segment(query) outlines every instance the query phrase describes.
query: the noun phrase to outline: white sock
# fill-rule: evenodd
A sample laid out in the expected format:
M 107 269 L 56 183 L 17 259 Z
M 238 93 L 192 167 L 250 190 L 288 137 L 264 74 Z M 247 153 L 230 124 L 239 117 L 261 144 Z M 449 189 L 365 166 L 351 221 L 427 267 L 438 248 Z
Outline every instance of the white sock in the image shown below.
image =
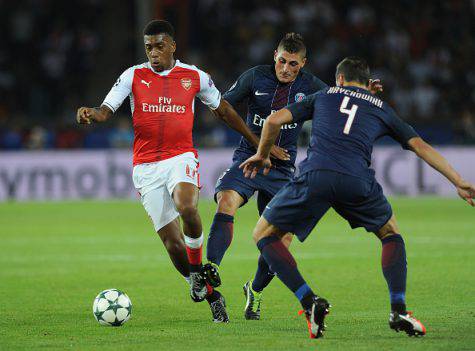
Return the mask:
M 204 239 L 204 237 L 203 232 L 200 237 L 196 238 L 192 238 L 187 236 L 185 233 L 184 237 L 186 246 L 190 248 L 195 249 L 199 248 L 202 246 Z

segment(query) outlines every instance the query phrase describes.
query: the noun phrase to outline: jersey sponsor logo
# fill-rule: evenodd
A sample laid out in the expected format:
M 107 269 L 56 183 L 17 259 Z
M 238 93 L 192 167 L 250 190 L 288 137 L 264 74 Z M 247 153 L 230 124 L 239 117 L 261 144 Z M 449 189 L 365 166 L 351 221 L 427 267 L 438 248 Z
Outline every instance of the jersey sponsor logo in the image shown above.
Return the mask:
M 189 78 L 182 78 L 181 80 L 181 84 L 184 89 L 188 91 L 191 88 L 192 84 L 192 80 Z
M 182 114 L 186 113 L 186 106 L 182 105 L 172 104 L 172 98 L 164 97 L 160 96 L 162 97 L 158 97 L 158 104 L 153 104 L 142 102 L 141 106 L 143 112 L 156 113 L 169 113 Z
M 141 83 L 145 85 L 149 88 L 150 88 L 150 85 L 152 81 L 148 82 L 144 80 L 141 80 Z
M 305 94 L 303 93 L 297 93 L 295 96 L 295 102 L 299 102 L 303 100 L 305 98 Z
M 269 93 L 260 92 L 257 90 L 256 89 L 255 94 L 256 96 L 269 95 Z
M 259 115 L 255 114 L 253 120 L 253 124 L 261 128 L 263 127 L 265 120 L 265 119 L 260 117 Z M 292 123 L 290 124 L 285 124 L 281 126 L 281 130 L 294 129 L 297 127 L 297 123 Z M 272 111 L 272 113 L 274 112 L 276 111 Z

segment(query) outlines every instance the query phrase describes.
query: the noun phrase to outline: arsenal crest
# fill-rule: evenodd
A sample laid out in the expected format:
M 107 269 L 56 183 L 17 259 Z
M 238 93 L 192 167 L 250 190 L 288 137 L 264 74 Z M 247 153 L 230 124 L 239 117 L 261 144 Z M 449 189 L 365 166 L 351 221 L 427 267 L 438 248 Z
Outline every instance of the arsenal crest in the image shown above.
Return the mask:
M 182 87 L 186 90 L 189 90 L 191 88 L 192 82 L 190 78 L 183 78 L 181 79 L 181 83 Z

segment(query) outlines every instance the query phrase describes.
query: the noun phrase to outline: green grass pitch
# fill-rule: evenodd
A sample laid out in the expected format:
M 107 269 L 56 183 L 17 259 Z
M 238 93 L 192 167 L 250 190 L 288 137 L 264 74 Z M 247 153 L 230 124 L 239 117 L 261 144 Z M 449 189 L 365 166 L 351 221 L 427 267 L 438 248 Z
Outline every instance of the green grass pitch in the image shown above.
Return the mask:
M 222 350 L 475 350 L 475 210 L 459 200 L 434 198 L 410 199 L 402 198 L 391 201 L 407 246 L 409 272 L 407 298 L 409 307 L 426 325 L 429 333 L 423 338 L 410 338 L 401 333 L 397 334 L 388 328 L 388 294 L 380 266 L 380 244 L 373 235 L 360 230 L 351 231 L 348 225 L 333 212 L 329 212 L 304 244 L 294 241 L 292 249 L 302 273 L 314 290 L 331 301 L 333 308 L 326 321 L 328 328 L 324 338 L 317 340 L 308 339 L 305 321 L 296 314 L 299 308 L 297 300 L 276 278 L 264 293 L 262 321 L 245 321 L 243 317 L 244 302 L 241 285 L 254 274 L 258 252 L 251 240 L 252 229 L 257 219 L 256 206 L 252 201 L 236 215 L 234 241 L 220 267 L 224 285 L 220 289 L 227 299 L 231 323 L 227 325 L 212 324 L 207 303 L 195 304 L 190 300 L 186 283 L 174 270 L 139 201 L 109 202 L 8 203 L 0 205 L 0 350 Z M 119 288 L 129 295 L 133 304 L 132 318 L 125 326 L 117 328 L 99 326 L 92 315 L 92 302 L 97 293 L 106 288 Z M 199 207 L 206 233 L 214 213 L 214 203 L 202 200 Z

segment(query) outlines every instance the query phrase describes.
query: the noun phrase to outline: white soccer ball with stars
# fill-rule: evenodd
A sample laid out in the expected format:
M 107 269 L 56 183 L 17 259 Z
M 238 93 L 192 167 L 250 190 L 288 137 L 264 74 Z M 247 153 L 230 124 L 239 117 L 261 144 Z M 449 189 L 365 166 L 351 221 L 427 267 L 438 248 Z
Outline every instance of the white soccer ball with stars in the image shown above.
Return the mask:
M 101 325 L 112 326 L 120 326 L 127 322 L 131 316 L 132 304 L 128 296 L 122 291 L 115 289 L 107 289 L 98 294 L 93 303 L 93 313 L 95 318 Z

